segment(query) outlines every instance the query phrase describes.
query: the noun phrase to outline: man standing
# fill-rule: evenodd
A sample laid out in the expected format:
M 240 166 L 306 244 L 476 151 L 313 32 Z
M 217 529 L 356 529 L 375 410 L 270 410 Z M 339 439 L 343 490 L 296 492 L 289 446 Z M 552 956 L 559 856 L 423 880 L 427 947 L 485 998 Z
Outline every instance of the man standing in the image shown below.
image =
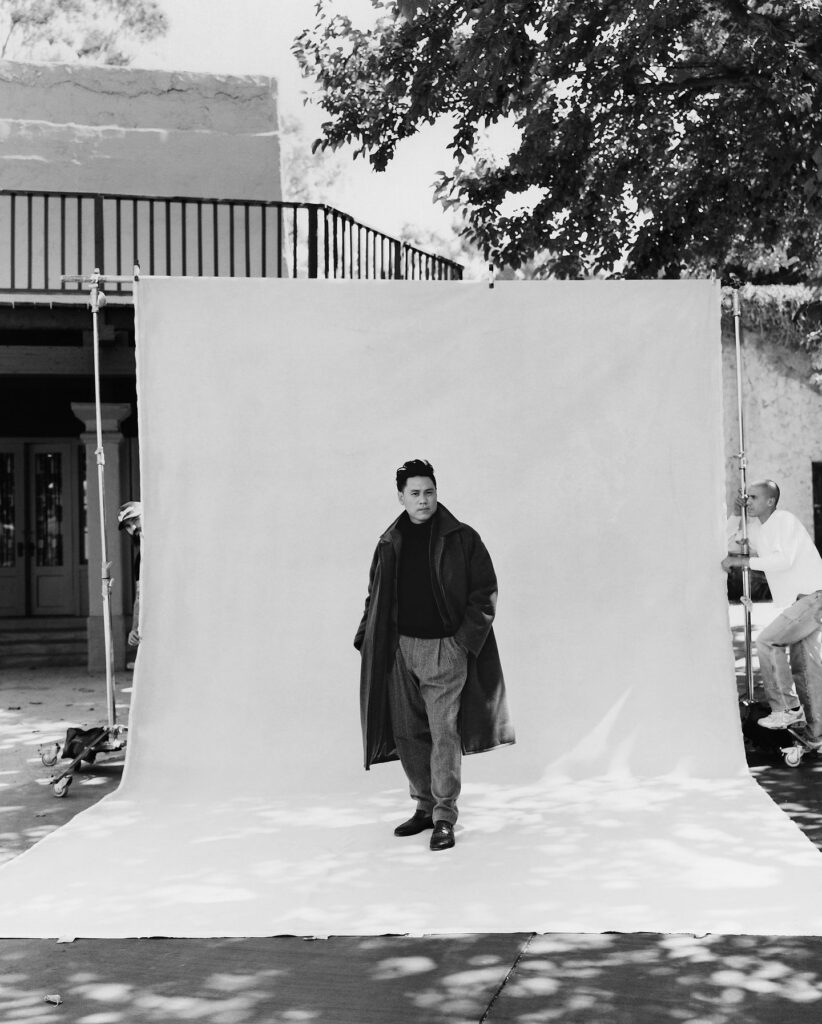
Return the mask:
M 416 808 L 414 815 L 394 830 L 396 836 L 411 836 L 432 828 L 431 850 L 452 848 L 461 782 L 461 755 L 515 742 L 508 714 L 502 670 L 492 628 L 498 587 L 491 559 L 477 532 L 455 518 L 438 500 L 433 466 L 425 460 L 410 460 L 396 471 L 397 498 L 405 510 L 380 538 L 372 561 L 365 610 L 353 644 L 362 654 L 361 705 L 365 766 L 400 758 Z
M 777 509 L 780 492 L 774 480 L 764 480 L 748 487 L 747 513 L 750 525 L 749 540 L 756 555 L 730 554 L 721 563 L 725 570 L 738 565 L 764 571 L 778 615 L 758 634 L 757 647 L 763 686 L 772 712 L 757 724 L 770 729 L 781 729 L 806 722 L 805 732 L 809 741 L 816 745 L 822 737 L 822 560 L 806 529 L 792 513 Z M 738 524 L 732 517 L 729 526 L 731 533 Z

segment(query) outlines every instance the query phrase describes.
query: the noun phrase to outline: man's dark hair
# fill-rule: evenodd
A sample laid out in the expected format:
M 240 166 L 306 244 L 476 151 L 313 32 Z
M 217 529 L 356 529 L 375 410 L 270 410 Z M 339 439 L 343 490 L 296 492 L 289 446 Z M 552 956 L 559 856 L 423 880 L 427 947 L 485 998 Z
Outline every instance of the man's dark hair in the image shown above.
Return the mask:
M 436 480 L 434 474 L 434 469 L 430 462 L 426 460 L 414 459 L 406 462 L 397 469 L 396 474 L 396 484 L 398 492 L 402 492 L 409 478 L 418 477 L 429 477 L 436 489 Z

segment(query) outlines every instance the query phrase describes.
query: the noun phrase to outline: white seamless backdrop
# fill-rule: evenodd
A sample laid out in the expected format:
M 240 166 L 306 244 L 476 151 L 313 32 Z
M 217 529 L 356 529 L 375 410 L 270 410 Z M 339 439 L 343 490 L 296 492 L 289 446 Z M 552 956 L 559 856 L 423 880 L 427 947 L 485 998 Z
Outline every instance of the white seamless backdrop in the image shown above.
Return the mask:
M 0 935 L 228 935 L 561 930 L 821 932 L 822 857 L 747 776 L 740 733 L 722 571 L 724 507 L 718 285 L 704 281 L 484 283 L 146 279 L 138 285 L 138 385 L 144 513 L 143 626 L 125 776 L 121 790 L 0 871 Z M 456 849 L 431 855 L 426 836 L 397 841 L 390 830 L 412 808 L 397 764 L 362 771 L 358 705 L 358 656 L 352 647 L 376 539 L 399 511 L 392 475 L 397 465 L 415 456 L 435 464 L 441 502 L 481 532 L 501 582 L 496 628 L 518 740 L 516 746 L 467 758 Z
M 363 607 L 369 562 L 378 536 L 400 511 L 392 476 L 407 457 L 428 457 L 437 471 L 440 501 L 482 533 L 501 581 L 497 629 L 519 737 L 517 749 L 483 759 L 491 778 L 524 780 L 559 765 L 581 777 L 619 770 L 653 776 L 674 771 L 710 777 L 743 769 L 720 568 L 724 485 L 721 445 L 718 287 L 706 282 L 467 284 L 378 282 L 149 280 L 141 283 L 139 363 L 140 417 L 147 554 L 141 679 L 181 674 L 198 679 L 196 696 L 185 685 L 139 685 L 153 728 L 135 732 L 129 783 L 166 789 L 163 772 L 148 767 L 189 760 L 176 738 L 199 704 L 223 707 L 220 719 L 257 732 L 247 752 L 264 778 L 274 759 L 296 787 L 334 786 L 360 768 L 356 690 L 358 665 L 351 641 Z M 219 760 L 201 767 L 209 786 L 234 789 Z M 682 727 L 685 706 L 698 727 Z

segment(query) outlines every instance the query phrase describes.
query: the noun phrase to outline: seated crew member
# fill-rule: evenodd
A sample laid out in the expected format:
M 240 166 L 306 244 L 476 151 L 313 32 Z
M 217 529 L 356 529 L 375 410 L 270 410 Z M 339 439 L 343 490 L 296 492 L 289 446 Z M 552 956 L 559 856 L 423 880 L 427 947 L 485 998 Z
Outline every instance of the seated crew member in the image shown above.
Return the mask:
M 757 554 L 730 553 L 721 563 L 726 572 L 732 566 L 745 566 L 764 572 L 774 601 L 776 616 L 758 635 L 757 645 L 762 681 L 771 713 L 757 723 L 762 727 L 777 729 L 802 725 L 810 742 L 822 742 L 822 560 L 806 529 L 794 514 L 777 508 L 781 491 L 773 480 L 764 480 L 749 486 L 747 505 L 750 546 Z M 735 525 L 733 516 L 728 526 Z

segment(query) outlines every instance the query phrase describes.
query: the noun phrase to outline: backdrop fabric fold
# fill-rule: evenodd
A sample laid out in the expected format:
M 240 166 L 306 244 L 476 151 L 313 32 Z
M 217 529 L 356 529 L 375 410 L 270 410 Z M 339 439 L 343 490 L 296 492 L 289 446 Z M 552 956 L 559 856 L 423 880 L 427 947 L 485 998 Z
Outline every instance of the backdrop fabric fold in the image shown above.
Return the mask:
M 718 284 L 703 281 L 474 283 L 143 278 L 138 285 L 138 392 L 145 547 L 142 569 L 143 618 L 125 773 L 120 790 L 0 870 L 0 936 L 363 934 L 486 931 L 664 931 L 822 934 L 822 856 L 748 777 L 740 731 L 723 575 L 724 484 Z M 362 771 L 358 703 L 359 658 L 353 647 L 375 541 L 398 513 L 394 468 L 415 456 L 434 463 L 442 502 L 479 531 L 493 558 L 500 585 L 496 630 L 517 737 L 516 746 L 466 758 L 456 849 L 433 855 L 424 835 L 398 841 L 391 830 L 412 809 L 398 764 Z

